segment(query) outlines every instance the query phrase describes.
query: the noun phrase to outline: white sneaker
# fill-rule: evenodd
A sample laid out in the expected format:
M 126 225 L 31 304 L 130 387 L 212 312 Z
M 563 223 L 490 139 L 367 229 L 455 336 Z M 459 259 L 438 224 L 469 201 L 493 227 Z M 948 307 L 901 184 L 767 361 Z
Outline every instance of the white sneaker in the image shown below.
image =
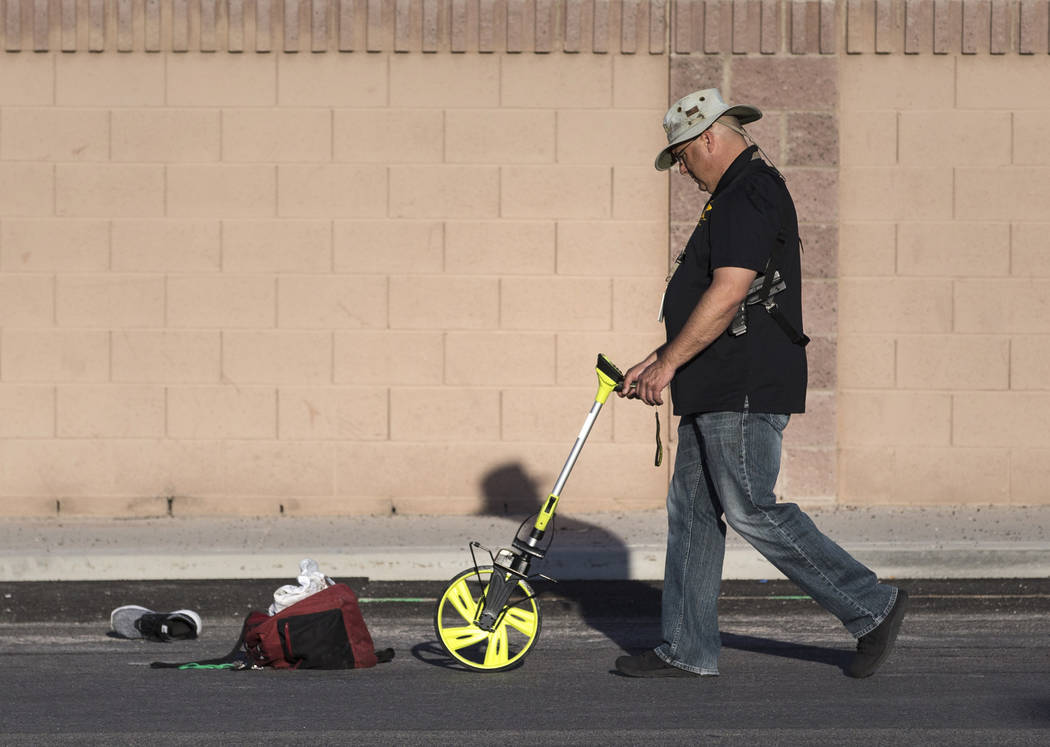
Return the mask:
M 111 629 L 123 638 L 145 638 L 150 640 L 164 642 L 172 640 L 195 639 L 203 628 L 200 616 L 192 610 L 184 609 L 163 613 L 158 613 L 141 606 L 127 605 L 113 609 L 111 616 Z

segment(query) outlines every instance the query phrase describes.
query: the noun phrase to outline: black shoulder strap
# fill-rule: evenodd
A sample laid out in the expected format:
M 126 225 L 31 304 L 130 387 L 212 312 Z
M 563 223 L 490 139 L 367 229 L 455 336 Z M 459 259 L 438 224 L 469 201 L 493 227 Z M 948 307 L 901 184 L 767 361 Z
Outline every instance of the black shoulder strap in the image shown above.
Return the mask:
M 762 305 L 782 330 L 794 344 L 804 347 L 810 342 L 810 338 L 806 335 L 795 328 L 779 308 L 779 306 L 771 300 Z
M 758 301 L 793 343 L 804 347 L 810 342 L 810 338 L 801 331 L 796 329 L 772 298 L 770 293 L 779 264 L 779 256 L 787 242 L 782 228 L 778 233 L 773 249 L 765 267 L 763 282 Z

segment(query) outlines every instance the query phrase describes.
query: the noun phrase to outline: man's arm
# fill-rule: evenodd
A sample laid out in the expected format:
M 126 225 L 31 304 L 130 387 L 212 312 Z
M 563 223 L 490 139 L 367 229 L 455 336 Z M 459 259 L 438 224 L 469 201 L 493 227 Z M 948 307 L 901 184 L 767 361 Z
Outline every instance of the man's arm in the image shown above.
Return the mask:
M 669 384 L 676 370 L 703 350 L 727 329 L 757 274 L 754 270 L 735 267 L 721 267 L 714 270 L 712 284 L 703 294 L 678 335 L 659 348 L 627 372 L 621 396 L 636 397 L 650 405 L 663 405 L 662 392 Z

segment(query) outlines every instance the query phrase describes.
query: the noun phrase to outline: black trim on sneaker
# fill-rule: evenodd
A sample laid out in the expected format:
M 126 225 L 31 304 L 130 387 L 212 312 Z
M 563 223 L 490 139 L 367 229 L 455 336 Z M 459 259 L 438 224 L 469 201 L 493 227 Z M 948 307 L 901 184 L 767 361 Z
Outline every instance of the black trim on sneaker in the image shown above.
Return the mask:
M 167 642 L 171 640 L 179 640 L 196 639 L 198 631 L 195 622 L 187 616 L 177 613 L 150 613 L 139 618 L 134 624 L 144 637 L 152 641 L 161 642 Z

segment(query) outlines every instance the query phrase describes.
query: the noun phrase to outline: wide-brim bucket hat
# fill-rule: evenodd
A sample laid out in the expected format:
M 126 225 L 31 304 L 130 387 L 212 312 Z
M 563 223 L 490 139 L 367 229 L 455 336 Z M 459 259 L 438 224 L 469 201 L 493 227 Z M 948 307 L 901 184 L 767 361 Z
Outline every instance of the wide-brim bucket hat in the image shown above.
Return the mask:
M 663 125 L 669 144 L 660 152 L 655 161 L 655 168 L 661 171 L 670 169 L 676 161 L 670 152 L 674 146 L 697 137 L 710 127 L 718 118 L 727 115 L 736 117 L 742 125 L 756 121 L 762 117 L 761 111 L 754 107 L 744 105 L 730 106 L 724 102 L 717 87 L 691 93 L 680 99 L 669 109 L 664 118 Z

